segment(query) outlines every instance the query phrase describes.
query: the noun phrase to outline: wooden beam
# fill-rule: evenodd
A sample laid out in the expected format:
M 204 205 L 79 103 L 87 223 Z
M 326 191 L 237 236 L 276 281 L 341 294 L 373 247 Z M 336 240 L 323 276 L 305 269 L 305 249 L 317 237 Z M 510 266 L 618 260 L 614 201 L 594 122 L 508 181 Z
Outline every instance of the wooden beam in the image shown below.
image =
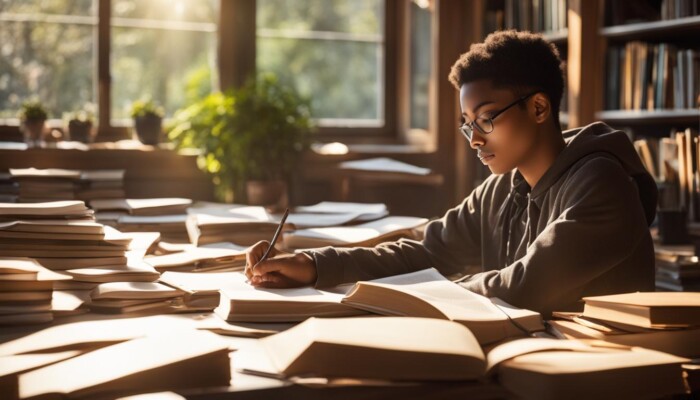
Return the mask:
M 598 32 L 602 19 L 602 1 L 596 0 L 589 1 L 579 0 L 569 0 L 568 21 L 569 28 L 567 69 L 569 114 L 569 129 L 589 124 L 595 121 L 595 112 L 602 109 L 603 71 L 603 57 L 593 55 L 604 54 L 601 39 Z
M 98 5 L 98 25 L 95 34 L 95 45 L 97 57 L 96 64 L 97 68 L 96 72 L 98 85 L 97 89 L 98 113 L 98 120 L 97 141 L 108 140 L 111 135 L 110 121 L 111 119 L 111 111 L 110 107 L 111 101 L 110 51 L 111 37 L 110 21 L 111 15 L 110 0 L 99 0 Z
M 256 0 L 220 0 L 220 8 L 218 30 L 218 53 L 219 87 L 222 90 L 239 87 L 250 77 L 255 73 L 256 67 Z
M 433 83 L 430 95 L 431 102 L 430 127 L 435 129 L 437 150 L 435 164 L 437 172 L 444 176 L 445 184 L 441 192 L 445 194 L 444 205 L 448 207 L 461 200 L 470 189 L 472 179 L 468 179 L 470 173 L 468 162 L 463 160 L 467 155 L 468 145 L 457 131 L 457 122 L 461 114 L 458 93 L 447 78 L 451 68 L 460 55 L 468 50 L 471 43 L 479 41 L 480 33 L 472 23 L 464 21 L 475 21 L 479 19 L 473 13 L 479 1 L 435 0 L 434 8 L 433 48 L 436 49 L 433 64 Z

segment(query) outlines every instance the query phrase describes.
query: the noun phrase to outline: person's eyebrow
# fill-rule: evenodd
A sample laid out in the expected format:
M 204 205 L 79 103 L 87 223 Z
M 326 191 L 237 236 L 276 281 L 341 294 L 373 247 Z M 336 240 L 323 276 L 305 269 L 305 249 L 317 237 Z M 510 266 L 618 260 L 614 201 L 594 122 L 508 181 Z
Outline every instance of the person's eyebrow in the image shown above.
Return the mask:
M 478 104 L 472 111 L 474 115 L 477 115 L 477 111 L 482 107 L 489 104 L 493 104 L 495 102 L 491 100 L 487 100 Z M 466 113 L 462 113 L 462 115 L 466 117 L 467 116 Z

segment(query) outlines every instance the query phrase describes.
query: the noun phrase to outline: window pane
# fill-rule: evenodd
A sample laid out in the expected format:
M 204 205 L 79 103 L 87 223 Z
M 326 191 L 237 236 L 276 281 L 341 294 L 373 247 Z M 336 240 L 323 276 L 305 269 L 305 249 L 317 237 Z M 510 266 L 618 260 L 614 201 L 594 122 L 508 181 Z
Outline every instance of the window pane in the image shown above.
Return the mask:
M 149 97 L 165 107 L 166 115 L 171 115 L 178 109 L 210 93 L 216 80 L 216 22 L 219 1 L 213 0 L 206 1 L 186 0 L 176 1 L 154 0 L 114 0 L 113 5 L 111 63 L 112 85 L 112 119 L 128 119 L 130 106 L 133 101 Z
M 383 121 L 384 59 L 384 0 L 257 0 L 257 50 L 256 63 L 258 72 L 274 72 L 280 79 L 293 85 L 303 94 L 311 97 L 313 116 L 325 125 L 381 125 Z
M 428 129 L 429 119 L 429 86 L 431 70 L 432 51 L 431 44 L 431 12 L 429 8 L 417 6 L 413 1 L 411 4 L 411 40 L 410 93 L 410 104 L 411 128 Z
M 15 118 L 23 101 L 32 98 L 40 100 L 48 109 L 51 117 L 60 119 L 63 113 L 82 109 L 86 103 L 95 103 L 94 76 L 95 67 L 94 32 L 96 25 L 96 5 L 92 0 L 70 1 L 33 1 L 0 1 L 0 118 Z

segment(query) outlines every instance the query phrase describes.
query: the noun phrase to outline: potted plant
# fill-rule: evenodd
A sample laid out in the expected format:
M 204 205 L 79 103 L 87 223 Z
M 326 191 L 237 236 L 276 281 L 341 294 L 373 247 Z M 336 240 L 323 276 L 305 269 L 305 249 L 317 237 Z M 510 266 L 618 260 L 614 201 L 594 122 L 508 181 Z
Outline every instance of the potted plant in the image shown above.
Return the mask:
M 21 126 L 21 130 L 23 134 L 25 142 L 29 144 L 38 146 L 42 142 L 48 116 L 47 111 L 40 101 L 36 100 L 31 100 L 23 103 L 19 115 Z
M 313 126 L 310 114 L 309 101 L 301 96 L 292 88 L 281 84 L 274 75 L 266 74 L 256 79 L 249 79 L 243 87 L 224 93 L 215 93 L 196 103 L 176 113 L 169 131 L 169 136 L 179 148 L 197 148 L 201 150 L 200 166 L 213 174 L 217 185 L 223 189 L 232 188 L 237 202 L 243 201 L 249 204 L 262 205 L 278 209 L 286 206 L 289 180 L 298 163 L 303 152 L 308 147 Z
M 66 124 L 66 128 L 70 140 L 85 143 L 91 143 L 94 135 L 93 125 L 94 127 L 94 114 L 90 106 L 86 105 L 83 109 L 75 112 L 64 114 L 64 120 Z
M 130 114 L 134 121 L 134 125 L 138 138 L 142 143 L 150 145 L 155 145 L 159 143 L 162 132 L 162 121 L 164 114 L 163 108 L 151 99 L 137 100 L 132 105 Z

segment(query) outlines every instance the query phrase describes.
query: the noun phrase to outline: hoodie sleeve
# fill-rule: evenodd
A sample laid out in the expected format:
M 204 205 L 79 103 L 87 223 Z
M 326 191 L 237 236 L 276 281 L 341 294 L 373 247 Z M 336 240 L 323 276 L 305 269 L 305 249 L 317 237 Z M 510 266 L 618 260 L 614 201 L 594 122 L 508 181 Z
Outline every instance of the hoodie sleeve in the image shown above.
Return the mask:
M 564 211 L 538 235 L 528 248 L 525 256 L 502 269 L 477 273 L 462 280 L 462 286 L 474 292 L 490 297 L 498 297 L 513 305 L 539 311 L 545 315 L 558 307 L 574 304 L 579 300 L 581 288 L 594 279 L 617 265 L 631 254 L 644 235 L 649 234 L 636 185 L 618 162 L 604 157 L 591 159 L 572 175 L 560 199 Z
M 315 287 L 327 287 L 360 280 L 368 280 L 412 272 L 431 267 L 435 268 L 447 276 L 463 271 L 467 265 L 480 265 L 480 213 L 478 197 L 481 192 L 480 186 L 460 205 L 448 211 L 441 219 L 430 222 L 426 227 L 424 239 L 420 241 L 403 239 L 395 242 L 385 243 L 372 248 L 340 248 L 328 247 L 306 252 L 315 260 L 318 278 Z

